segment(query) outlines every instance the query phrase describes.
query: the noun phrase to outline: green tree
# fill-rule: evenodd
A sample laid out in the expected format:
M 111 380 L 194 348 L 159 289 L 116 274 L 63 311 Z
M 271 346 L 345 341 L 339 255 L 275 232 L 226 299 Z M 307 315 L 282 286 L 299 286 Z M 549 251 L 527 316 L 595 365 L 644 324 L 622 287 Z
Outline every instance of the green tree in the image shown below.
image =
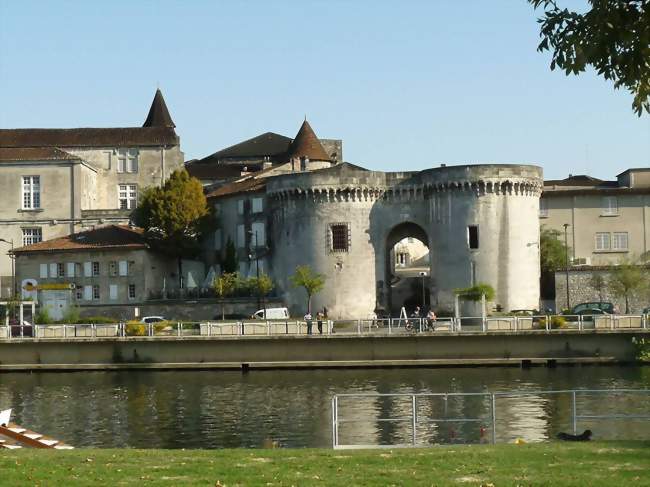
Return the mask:
M 293 287 L 302 287 L 305 289 L 307 296 L 307 309 L 308 313 L 311 313 L 311 300 L 312 296 L 318 293 L 324 288 L 326 278 L 323 274 L 316 273 L 307 265 L 302 265 L 297 267 L 296 268 L 295 273 L 289 278 Z
M 200 181 L 192 177 L 182 168 L 173 172 L 162 187 L 150 187 L 145 189 L 142 194 L 137 208 L 132 215 L 133 222 L 144 229 L 146 238 L 152 247 L 160 252 L 176 258 L 178 263 L 179 285 L 182 286 L 182 258 L 196 255 L 200 249 L 199 240 L 208 230 L 212 219 Z
M 539 20 L 541 41 L 537 48 L 539 52 L 548 51 L 552 52 L 551 71 L 557 67 L 565 71 L 566 75 L 584 72 L 589 65 L 607 80 L 613 80 L 615 89 L 625 87 L 634 97 L 632 105 L 634 111 L 640 116 L 643 111 L 650 113 L 650 25 L 650 0 L 589 0 L 590 9 L 582 13 L 560 8 L 556 0 L 527 0 L 535 9 L 542 8 L 545 14 Z
M 470 301 L 475 301 L 473 302 L 481 301 L 483 295 L 485 295 L 486 301 L 492 301 L 496 294 L 494 289 L 491 285 L 484 283 L 479 283 L 471 287 L 455 289 L 454 293 Z
M 222 320 L 226 319 L 225 318 L 225 306 L 223 301 L 225 297 L 230 296 L 234 291 L 236 287 L 237 281 L 237 274 L 228 272 L 222 274 L 214 279 L 213 288 L 217 297 L 218 297 L 221 304 Z
M 627 260 L 622 260 L 612 271 L 610 276 L 609 283 L 612 292 L 615 296 L 624 298 L 625 302 L 625 314 L 629 313 L 629 300 L 636 294 L 646 289 L 648 285 L 647 269 L 641 266 L 635 264 Z
M 604 277 L 600 274 L 593 274 L 589 281 L 589 285 L 597 292 L 599 297 L 599 301 L 603 302 L 603 294 L 607 286 L 607 282 Z
M 566 258 L 570 250 L 561 239 L 561 232 L 557 230 L 548 228 L 543 226 L 540 232 L 540 264 L 542 272 L 554 272 L 559 269 L 564 267 L 566 263 Z
M 228 237 L 225 249 L 225 256 L 223 262 L 223 271 L 227 273 L 234 273 L 238 271 L 237 252 L 235 246 L 231 238 Z
M 249 280 L 249 289 L 257 295 L 262 297 L 267 295 L 271 292 L 274 287 L 273 281 L 271 279 L 268 275 L 264 273 L 260 273 L 259 278 L 255 277 L 251 277 Z

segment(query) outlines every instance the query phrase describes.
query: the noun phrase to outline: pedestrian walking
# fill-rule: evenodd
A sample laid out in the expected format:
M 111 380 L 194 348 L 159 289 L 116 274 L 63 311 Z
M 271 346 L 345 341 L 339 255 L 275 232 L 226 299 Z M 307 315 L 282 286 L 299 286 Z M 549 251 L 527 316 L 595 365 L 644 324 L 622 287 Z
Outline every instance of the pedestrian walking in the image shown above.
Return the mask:
M 322 312 L 318 312 L 317 315 L 317 327 L 320 335 L 321 334 L 322 336 L 323 330 L 323 318 L 324 316 Z
M 437 319 L 437 318 L 433 309 L 430 309 L 427 315 L 427 328 L 432 331 L 436 330 L 435 329 L 435 323 Z
M 310 335 L 312 334 L 312 317 L 311 313 L 308 312 L 304 317 L 307 327 L 307 334 Z

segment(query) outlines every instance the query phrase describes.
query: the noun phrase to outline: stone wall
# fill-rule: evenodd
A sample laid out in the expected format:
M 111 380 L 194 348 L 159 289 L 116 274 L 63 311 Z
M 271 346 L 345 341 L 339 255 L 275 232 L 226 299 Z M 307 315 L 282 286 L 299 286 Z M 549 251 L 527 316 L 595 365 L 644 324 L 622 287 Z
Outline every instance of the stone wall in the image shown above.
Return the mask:
M 570 293 L 569 297 L 571 307 L 584 302 L 599 301 L 612 302 L 617 308 L 620 313 L 625 313 L 625 302 L 624 298 L 614 296 L 608 284 L 611 274 L 611 267 L 600 267 L 582 266 L 569 269 L 569 289 Z M 566 275 L 565 271 L 557 271 L 555 274 L 556 306 L 557 311 L 567 308 L 566 291 Z M 646 291 L 645 293 L 635 293 L 629 300 L 629 313 L 639 313 L 646 307 L 650 306 L 650 292 Z M 596 275 L 602 276 L 606 283 L 605 288 L 601 295 L 593 286 L 591 280 Z M 650 273 L 650 267 L 646 270 Z
M 171 320 L 184 320 L 193 321 L 212 320 L 221 316 L 221 303 L 215 299 L 202 299 L 193 301 L 170 300 L 151 301 L 141 304 L 128 306 L 122 305 L 84 305 L 80 306 L 81 317 L 98 316 L 104 316 L 122 320 L 135 319 L 135 309 L 138 308 L 140 317 L 147 316 L 162 316 Z M 256 298 L 231 298 L 224 301 L 225 315 L 244 315 L 249 316 L 258 310 Z M 276 298 L 266 298 L 266 308 L 284 307 L 283 302 Z

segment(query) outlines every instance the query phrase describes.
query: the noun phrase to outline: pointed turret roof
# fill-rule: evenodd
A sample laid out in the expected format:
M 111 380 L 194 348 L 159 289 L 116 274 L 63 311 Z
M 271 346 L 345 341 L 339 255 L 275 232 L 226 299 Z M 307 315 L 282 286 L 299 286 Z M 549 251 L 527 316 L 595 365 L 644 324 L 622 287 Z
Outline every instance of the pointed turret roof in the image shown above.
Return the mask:
M 291 158 L 307 157 L 311 160 L 320 161 L 329 161 L 331 160 L 309 123 L 305 119 L 296 136 L 292 142 L 288 150 L 288 157 Z
M 175 125 L 170 115 L 163 97 L 161 90 L 157 89 L 150 109 L 147 117 L 142 127 L 164 127 L 175 128 Z

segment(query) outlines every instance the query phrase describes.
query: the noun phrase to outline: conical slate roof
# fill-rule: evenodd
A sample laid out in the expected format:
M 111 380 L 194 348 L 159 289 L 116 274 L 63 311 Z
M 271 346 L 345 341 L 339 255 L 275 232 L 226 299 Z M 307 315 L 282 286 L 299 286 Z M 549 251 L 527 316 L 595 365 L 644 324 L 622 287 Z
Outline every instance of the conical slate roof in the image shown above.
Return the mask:
M 175 128 L 175 125 L 170 115 L 161 91 L 157 89 L 150 109 L 147 117 L 142 127 L 164 127 Z
M 330 161 L 331 159 L 326 152 L 309 123 L 305 120 L 300 128 L 298 133 L 288 149 L 288 158 L 295 158 L 306 157 L 310 160 L 321 161 Z

